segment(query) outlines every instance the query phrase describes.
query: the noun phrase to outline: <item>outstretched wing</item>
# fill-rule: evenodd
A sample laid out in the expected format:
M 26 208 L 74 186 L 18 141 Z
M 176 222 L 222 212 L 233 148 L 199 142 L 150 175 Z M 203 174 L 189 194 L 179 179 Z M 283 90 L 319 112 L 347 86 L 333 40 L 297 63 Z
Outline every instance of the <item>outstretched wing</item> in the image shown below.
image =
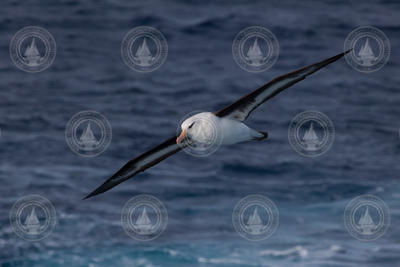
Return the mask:
M 176 142 L 176 136 L 175 136 L 135 158 L 131 160 L 127 163 L 117 172 L 113 176 L 107 180 L 100 186 L 84 198 L 85 199 L 107 191 L 117 185 L 143 171 L 149 168 L 170 156 L 176 153 L 182 149 L 184 145 L 178 145 Z
M 344 56 L 348 51 L 345 52 L 312 65 L 304 67 L 300 69 L 278 77 L 250 93 L 246 95 L 230 105 L 215 113 L 218 117 L 226 117 L 242 121 L 246 119 L 253 110 L 266 101 L 285 89 L 298 82 L 304 79 L 309 75 Z M 172 137 L 161 144 L 133 159 L 123 166 L 120 170 L 107 180 L 100 186 L 84 198 L 85 199 L 107 191 L 117 185 L 139 173 L 153 166 L 159 162 L 176 153 L 182 149 L 182 145 L 176 144 L 176 137 Z
M 215 114 L 220 117 L 226 117 L 240 121 L 244 121 L 249 116 L 251 112 L 266 101 L 292 85 L 304 79 L 309 75 L 315 72 L 333 62 L 339 59 L 349 52 L 350 50 L 345 52 L 311 65 L 304 67 L 292 72 L 283 75 L 276 78 L 250 93 L 237 100 L 237 101 L 226 107 L 216 112 Z

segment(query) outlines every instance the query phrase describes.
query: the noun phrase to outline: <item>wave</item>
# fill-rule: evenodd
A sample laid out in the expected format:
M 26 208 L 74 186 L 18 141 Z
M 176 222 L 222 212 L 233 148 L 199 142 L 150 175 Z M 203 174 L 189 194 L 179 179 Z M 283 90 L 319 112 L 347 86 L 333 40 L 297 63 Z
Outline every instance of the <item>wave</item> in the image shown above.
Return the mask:
M 309 253 L 309 251 L 305 248 L 301 246 L 296 246 L 291 248 L 283 250 L 264 250 L 259 253 L 260 255 L 265 256 L 269 256 L 280 257 L 292 255 L 298 255 L 303 258 L 307 257 Z

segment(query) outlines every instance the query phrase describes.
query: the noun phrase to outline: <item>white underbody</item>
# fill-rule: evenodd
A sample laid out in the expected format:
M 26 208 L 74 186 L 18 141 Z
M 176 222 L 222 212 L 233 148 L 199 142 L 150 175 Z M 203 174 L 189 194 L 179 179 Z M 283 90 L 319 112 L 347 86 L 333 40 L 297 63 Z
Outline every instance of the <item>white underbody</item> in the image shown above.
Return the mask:
M 222 145 L 227 145 L 248 141 L 255 139 L 253 138 L 258 138 L 263 136 L 263 135 L 256 131 L 248 127 L 248 126 L 241 122 L 235 120 L 223 118 L 218 118 L 220 121 L 222 130 L 223 138 Z
M 182 129 L 186 129 L 192 132 L 192 138 L 196 140 L 196 139 L 205 138 L 202 136 L 208 136 L 211 128 L 215 132 L 217 128 L 218 134 L 222 135 L 221 145 L 229 145 L 252 140 L 262 137 L 264 135 L 250 128 L 246 125 L 240 121 L 234 120 L 227 118 L 221 118 L 216 116 L 210 112 L 204 112 L 195 115 L 189 118 L 182 123 Z M 192 128 L 188 128 L 193 121 L 196 121 Z M 211 127 L 206 125 L 214 125 Z

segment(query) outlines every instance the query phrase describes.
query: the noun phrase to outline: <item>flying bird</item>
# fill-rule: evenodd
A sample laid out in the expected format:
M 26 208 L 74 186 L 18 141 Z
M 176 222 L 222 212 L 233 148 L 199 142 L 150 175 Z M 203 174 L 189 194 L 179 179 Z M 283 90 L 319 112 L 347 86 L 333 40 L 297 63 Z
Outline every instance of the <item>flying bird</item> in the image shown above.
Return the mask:
M 221 145 L 228 145 L 251 140 L 262 140 L 267 138 L 268 134 L 265 132 L 260 132 L 250 128 L 242 122 L 248 117 L 252 111 L 265 102 L 287 88 L 304 79 L 311 74 L 339 59 L 349 52 L 350 50 L 319 62 L 299 69 L 280 76 L 263 85 L 224 108 L 216 112 L 202 112 L 188 118 L 181 124 L 181 132 L 179 136 L 173 136 L 157 146 L 131 160 L 126 164 L 110 178 L 84 198 L 85 199 L 99 194 L 105 192 L 128 179 L 145 170 L 153 166 L 191 144 L 200 141 L 201 137 L 208 136 L 210 128 L 205 125 L 208 121 L 217 126 L 221 131 Z

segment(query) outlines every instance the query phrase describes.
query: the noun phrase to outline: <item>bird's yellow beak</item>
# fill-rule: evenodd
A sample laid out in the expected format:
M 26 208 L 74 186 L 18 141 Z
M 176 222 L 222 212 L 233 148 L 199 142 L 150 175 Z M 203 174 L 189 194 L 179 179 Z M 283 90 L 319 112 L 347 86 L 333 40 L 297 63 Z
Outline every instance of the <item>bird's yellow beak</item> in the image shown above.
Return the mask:
M 184 128 L 178 137 L 177 136 L 176 143 L 179 144 L 185 139 L 187 133 L 185 129 Z

